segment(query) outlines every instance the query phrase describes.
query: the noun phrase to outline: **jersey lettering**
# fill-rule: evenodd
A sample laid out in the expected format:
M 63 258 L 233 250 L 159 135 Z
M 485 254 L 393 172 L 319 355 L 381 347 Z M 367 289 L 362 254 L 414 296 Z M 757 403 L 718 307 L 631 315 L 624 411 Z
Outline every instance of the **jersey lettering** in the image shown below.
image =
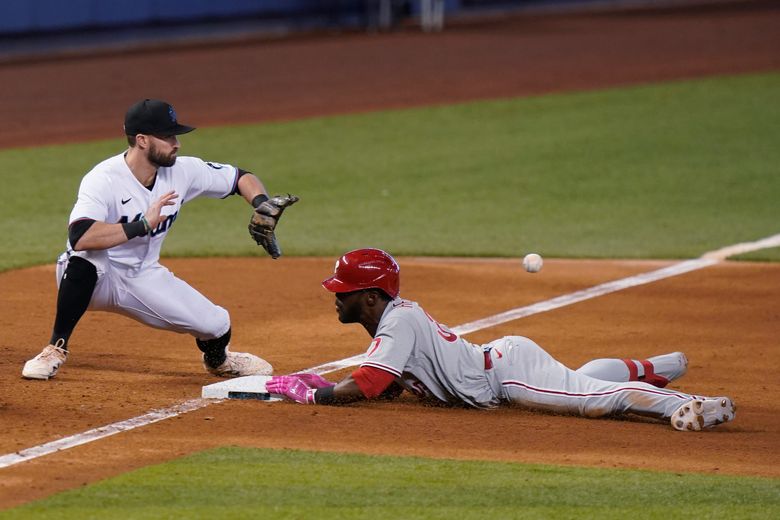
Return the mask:
M 176 213 L 169 215 L 158 225 L 156 229 L 151 231 L 150 235 L 153 237 L 168 230 L 176 219 L 178 215 L 178 210 Z M 140 220 L 143 214 L 139 213 L 130 221 L 129 217 L 125 215 L 119 219 L 118 223 L 122 224 L 130 222 L 136 222 Z
M 432 316 L 425 311 L 424 312 L 427 317 L 437 328 L 437 333 L 446 341 L 451 343 L 458 340 L 458 336 L 445 328 L 440 324 L 434 320 Z
M 169 215 L 159 224 L 155 230 L 151 231 L 150 235 L 153 237 L 159 234 L 164 232 L 171 227 L 178 214 L 178 210 L 175 214 Z
M 118 223 L 123 224 L 131 222 L 128 216 L 124 215 L 118 220 L 117 224 Z M 132 220 L 132 222 L 136 222 L 140 220 L 143 214 L 138 212 Z

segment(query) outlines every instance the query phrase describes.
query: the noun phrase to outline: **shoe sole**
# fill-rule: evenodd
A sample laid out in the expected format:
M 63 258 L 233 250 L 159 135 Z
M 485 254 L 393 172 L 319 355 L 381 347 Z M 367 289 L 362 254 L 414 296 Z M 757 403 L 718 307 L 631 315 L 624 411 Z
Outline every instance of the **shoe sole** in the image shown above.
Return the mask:
M 736 407 L 729 398 L 718 398 L 716 399 L 695 399 L 681 406 L 673 415 L 671 423 L 676 430 L 683 431 L 699 431 L 719 425 L 734 419 L 735 415 Z M 705 419 L 705 415 L 717 415 L 709 420 Z
M 47 380 L 54 377 L 57 374 L 47 375 L 36 374 L 24 373 L 23 371 L 22 376 L 24 379 L 37 380 Z

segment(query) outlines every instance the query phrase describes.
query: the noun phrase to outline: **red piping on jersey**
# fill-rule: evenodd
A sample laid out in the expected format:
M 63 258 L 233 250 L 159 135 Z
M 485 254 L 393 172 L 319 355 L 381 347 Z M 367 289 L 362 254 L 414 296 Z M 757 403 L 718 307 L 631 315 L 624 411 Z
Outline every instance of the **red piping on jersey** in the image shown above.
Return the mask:
M 389 372 L 396 377 L 401 377 L 401 372 L 397 370 L 390 366 L 382 364 L 375 362 L 371 362 L 367 361 L 363 363 L 362 362 L 361 367 L 367 366 L 370 367 L 377 368 L 384 371 Z
M 638 369 L 632 359 L 621 359 L 626 365 L 629 371 L 629 381 L 638 381 Z
M 378 396 L 388 388 L 390 384 L 394 381 L 396 376 L 384 370 L 372 367 L 362 366 L 351 374 L 364 396 L 368 399 Z
M 540 393 L 566 396 L 573 397 L 590 397 L 610 395 L 625 391 L 637 391 L 659 395 L 669 396 L 673 396 L 686 401 L 695 396 L 672 393 L 644 388 L 632 387 L 620 388 L 604 392 L 584 393 L 573 393 L 569 392 L 545 389 L 533 387 L 525 383 L 517 381 L 503 381 L 501 385 L 508 386 L 514 386 L 524 388 L 531 391 Z

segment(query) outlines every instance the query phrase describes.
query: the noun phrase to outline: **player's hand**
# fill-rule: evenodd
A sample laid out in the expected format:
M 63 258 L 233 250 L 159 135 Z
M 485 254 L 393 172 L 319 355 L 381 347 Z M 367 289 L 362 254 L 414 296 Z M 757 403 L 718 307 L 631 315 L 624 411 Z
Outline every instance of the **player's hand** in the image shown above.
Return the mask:
M 170 206 L 175 204 L 175 200 L 179 195 L 174 192 L 176 191 L 170 191 L 153 202 L 147 210 L 144 216 L 152 230 L 156 229 L 157 227 L 164 219 L 161 215 L 162 208 L 166 206 Z
M 302 404 L 314 404 L 314 394 L 317 389 L 311 387 L 298 375 L 290 375 L 288 376 L 272 376 L 266 383 L 266 390 L 271 393 L 281 395 Z
M 335 386 L 335 383 L 331 382 L 316 374 L 312 373 L 297 373 L 292 375 L 297 377 L 301 380 L 308 386 L 316 389 L 328 387 Z

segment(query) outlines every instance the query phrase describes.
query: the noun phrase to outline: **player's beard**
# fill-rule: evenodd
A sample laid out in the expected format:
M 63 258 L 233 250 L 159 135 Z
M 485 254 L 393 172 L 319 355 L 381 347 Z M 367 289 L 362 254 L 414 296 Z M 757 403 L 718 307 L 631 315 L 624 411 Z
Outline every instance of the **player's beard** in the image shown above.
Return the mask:
M 169 167 L 174 165 L 176 161 L 176 152 L 172 151 L 168 154 L 163 154 L 155 145 L 153 141 L 152 141 L 149 148 L 148 157 L 149 162 L 159 167 Z
M 337 305 L 336 304 L 339 320 L 340 322 L 345 324 L 350 323 L 356 323 L 360 322 L 362 307 L 360 299 L 356 293 L 336 293 Z

